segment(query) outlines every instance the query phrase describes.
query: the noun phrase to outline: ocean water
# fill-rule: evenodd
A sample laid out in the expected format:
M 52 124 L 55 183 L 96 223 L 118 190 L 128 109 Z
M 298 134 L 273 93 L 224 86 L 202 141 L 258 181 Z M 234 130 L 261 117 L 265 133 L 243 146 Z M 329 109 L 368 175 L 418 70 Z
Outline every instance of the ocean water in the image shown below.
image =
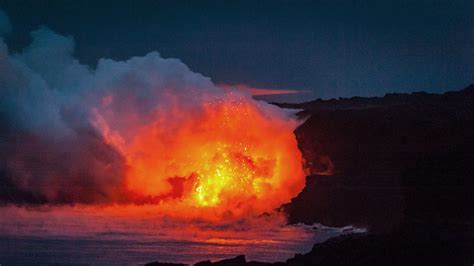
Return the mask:
M 14 207 L 1 207 L 0 212 L 0 265 L 9 265 L 138 265 L 153 261 L 168 262 L 195 263 L 204 260 L 217 260 L 234 257 L 242 254 L 246 255 L 247 260 L 254 260 L 270 262 L 283 261 L 291 257 L 296 253 L 305 253 L 311 250 L 312 246 L 316 243 L 341 234 L 358 232 L 361 230 L 352 227 L 340 228 L 331 228 L 318 225 L 310 226 L 300 225 L 288 226 L 278 217 L 260 217 L 249 219 L 234 219 L 226 221 L 212 222 L 196 219 L 180 219 L 165 217 L 158 217 L 148 211 L 119 212 L 107 210 L 75 207 L 63 207 L 43 210 Z

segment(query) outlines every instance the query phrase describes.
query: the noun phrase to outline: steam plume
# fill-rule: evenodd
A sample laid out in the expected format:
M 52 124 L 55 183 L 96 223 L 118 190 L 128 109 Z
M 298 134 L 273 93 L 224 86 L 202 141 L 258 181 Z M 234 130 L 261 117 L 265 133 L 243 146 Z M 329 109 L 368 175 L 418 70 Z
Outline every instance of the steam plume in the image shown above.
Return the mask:
M 292 131 L 298 123 L 276 107 L 252 100 L 251 95 L 241 92 L 230 92 L 217 86 L 207 77 L 192 71 L 178 59 L 163 59 L 157 51 L 124 61 L 100 59 L 96 68 L 81 64 L 74 56 L 74 42 L 72 37 L 59 35 L 43 27 L 31 33 L 33 42 L 19 54 L 10 54 L 4 40 L 0 39 L 0 133 L 0 201 L 18 203 L 160 203 L 170 198 L 185 205 L 192 199 L 204 207 L 222 203 L 228 208 L 234 207 L 237 193 L 242 200 L 237 203 L 238 207 L 255 208 L 262 211 L 269 207 L 275 207 L 294 196 L 302 187 L 301 155 L 297 149 Z M 0 11 L 0 35 L 8 33 L 10 26 L 7 16 Z M 229 178 L 238 171 L 240 179 L 236 181 Z M 211 174 L 219 175 L 219 180 L 209 180 Z M 252 179 L 252 175 L 259 176 L 258 182 Z

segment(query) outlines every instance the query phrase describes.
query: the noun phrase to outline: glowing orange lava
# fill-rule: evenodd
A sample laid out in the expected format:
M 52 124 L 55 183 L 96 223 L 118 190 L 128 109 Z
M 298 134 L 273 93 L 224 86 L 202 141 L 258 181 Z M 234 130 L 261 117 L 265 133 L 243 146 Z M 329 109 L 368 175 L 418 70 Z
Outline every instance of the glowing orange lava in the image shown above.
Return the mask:
M 95 124 L 101 131 L 106 141 L 117 148 L 126 159 L 127 169 L 125 186 L 133 198 L 160 204 L 171 211 L 187 213 L 201 209 L 211 209 L 218 213 L 230 213 L 237 215 L 252 212 L 270 211 L 291 199 L 302 189 L 304 182 L 301 158 L 293 131 L 298 123 L 287 117 L 276 107 L 249 99 L 230 95 L 221 99 L 205 102 L 197 107 L 189 108 L 177 105 L 156 109 L 146 122 L 137 122 L 137 114 L 131 111 L 118 119 L 110 110 L 113 98 L 109 95 L 103 107 L 96 109 L 96 119 Z M 128 126 L 120 128 L 113 125 L 117 119 Z

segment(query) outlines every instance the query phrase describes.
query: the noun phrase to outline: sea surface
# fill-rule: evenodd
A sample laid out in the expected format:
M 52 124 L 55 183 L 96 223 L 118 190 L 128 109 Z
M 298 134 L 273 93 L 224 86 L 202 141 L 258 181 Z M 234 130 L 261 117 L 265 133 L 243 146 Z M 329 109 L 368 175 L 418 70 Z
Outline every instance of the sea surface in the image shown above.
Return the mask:
M 283 261 L 291 257 L 296 253 L 307 253 L 314 244 L 342 234 L 360 232 L 360 229 L 350 227 L 340 228 L 332 228 L 319 225 L 299 225 L 287 226 L 276 217 L 263 217 L 251 219 L 240 219 L 222 222 L 212 222 L 195 219 L 184 219 L 156 217 L 148 212 L 125 211 L 120 215 L 115 211 L 98 209 L 71 207 L 52 208 L 39 210 L 17 207 L 0 207 L 0 265 L 137 265 L 155 261 L 166 262 L 194 263 L 205 260 L 212 261 L 234 257 L 245 253 L 247 259 L 269 262 Z

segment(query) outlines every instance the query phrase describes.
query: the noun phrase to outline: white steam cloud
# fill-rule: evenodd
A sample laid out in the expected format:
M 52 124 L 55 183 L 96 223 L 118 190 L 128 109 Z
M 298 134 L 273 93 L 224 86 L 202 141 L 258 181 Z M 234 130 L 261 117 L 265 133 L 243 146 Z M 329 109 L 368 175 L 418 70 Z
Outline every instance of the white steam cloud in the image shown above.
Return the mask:
M 0 202 L 31 203 L 66 203 L 119 202 L 124 199 L 123 188 L 125 162 L 119 151 L 107 144 L 93 123 L 95 107 L 103 106 L 108 96 L 114 99 L 107 108 L 114 112 L 103 114 L 113 117 L 115 130 L 121 130 L 133 135 L 133 126 L 147 124 L 152 114 L 171 105 L 190 115 L 200 115 L 203 101 L 217 101 L 226 96 L 224 91 L 213 84 L 209 78 L 192 71 L 178 59 L 164 59 L 155 51 L 140 57 L 134 57 L 126 61 L 116 61 L 109 59 L 100 59 L 96 68 L 84 65 L 74 58 L 74 41 L 72 37 L 60 35 L 44 27 L 32 32 L 32 43 L 17 55 L 9 52 L 5 39 L 11 28 L 7 15 L 0 10 L 0 162 Z M 255 103 L 271 118 L 288 119 L 284 113 L 265 103 Z M 128 119 L 130 109 L 136 117 Z

